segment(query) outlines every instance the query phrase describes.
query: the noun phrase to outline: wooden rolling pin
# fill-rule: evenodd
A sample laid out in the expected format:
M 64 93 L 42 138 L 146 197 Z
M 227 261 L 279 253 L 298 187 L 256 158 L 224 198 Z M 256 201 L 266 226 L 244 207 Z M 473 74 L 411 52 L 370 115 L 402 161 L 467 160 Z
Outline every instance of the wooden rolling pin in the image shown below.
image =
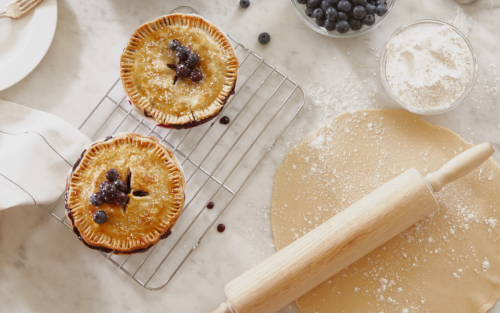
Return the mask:
M 224 287 L 228 301 L 211 313 L 274 313 L 292 302 L 324 281 L 438 209 L 438 203 L 433 193 L 442 190 L 444 185 L 462 177 L 479 166 L 493 154 L 494 150 L 490 143 L 484 143 L 466 151 L 453 159 L 437 172 L 430 174 L 425 178 L 414 168 L 406 171 L 291 244 L 233 280 Z

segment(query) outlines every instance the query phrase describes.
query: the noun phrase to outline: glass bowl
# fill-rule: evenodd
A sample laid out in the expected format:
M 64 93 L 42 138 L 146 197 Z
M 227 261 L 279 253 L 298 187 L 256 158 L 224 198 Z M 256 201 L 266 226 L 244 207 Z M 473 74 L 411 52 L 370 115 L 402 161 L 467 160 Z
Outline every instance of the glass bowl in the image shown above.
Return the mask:
M 477 80 L 478 72 L 478 63 L 476 53 L 474 47 L 466 35 L 453 25 L 443 21 L 434 19 L 425 19 L 410 23 L 397 29 L 386 42 L 382 51 L 381 58 L 381 66 L 380 70 L 382 82 L 386 90 L 393 99 L 404 109 L 412 113 L 422 115 L 433 115 L 443 113 L 451 110 L 457 107 L 469 94 L 473 88 Z M 387 57 L 387 48 L 390 41 L 396 36 L 414 27 L 422 26 L 423 25 L 448 25 L 458 34 L 462 37 L 469 48 L 472 56 L 472 73 L 468 85 L 460 97 L 454 102 L 447 106 L 434 109 L 426 109 L 418 108 L 409 105 L 395 95 L 391 89 L 388 82 L 386 73 Z
M 362 29 L 357 31 L 349 30 L 346 34 L 341 34 L 336 31 L 328 31 L 323 27 L 317 25 L 314 18 L 309 18 L 305 13 L 306 6 L 297 2 L 297 0 L 291 0 L 292 5 L 294 6 L 295 10 L 302 21 L 312 29 L 317 32 L 324 35 L 331 37 L 342 38 L 354 37 L 368 32 L 380 25 L 383 20 L 389 15 L 396 1 L 397 0 L 387 0 L 387 13 L 381 17 L 375 15 L 376 21 L 374 25 L 370 26 L 363 25 Z

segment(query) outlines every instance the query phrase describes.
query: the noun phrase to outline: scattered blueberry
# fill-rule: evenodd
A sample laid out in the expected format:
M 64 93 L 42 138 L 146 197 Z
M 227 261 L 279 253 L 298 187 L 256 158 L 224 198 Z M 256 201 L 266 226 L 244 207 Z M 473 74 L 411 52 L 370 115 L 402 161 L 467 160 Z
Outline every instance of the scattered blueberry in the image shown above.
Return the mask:
M 117 192 L 117 193 L 114 200 L 119 205 L 125 205 L 127 203 L 128 199 L 126 193 L 122 192 Z
M 202 80 L 203 79 L 203 75 L 200 70 L 195 70 L 191 72 L 190 77 L 193 82 L 198 82 Z
M 314 9 L 320 6 L 322 1 L 320 0 L 307 0 L 307 7 Z
M 349 23 L 345 20 L 339 20 L 336 24 L 336 31 L 342 34 L 345 33 L 347 33 L 349 31 L 350 27 Z
M 321 19 L 316 19 L 316 24 L 321 27 L 324 27 L 326 19 L 327 18 L 319 18 Z
M 214 207 L 214 202 L 210 201 L 207 205 L 208 210 L 209 209 L 213 209 Z
M 271 36 L 266 32 L 262 33 L 261 33 L 258 38 L 259 43 L 263 44 L 264 45 L 270 42 L 271 38 Z
M 333 21 L 337 19 L 337 16 L 338 14 L 336 9 L 332 7 L 329 7 L 326 11 L 326 18 Z
M 352 17 L 349 21 L 350 28 L 355 31 L 359 30 L 361 29 L 363 24 L 361 20 L 353 18 Z
M 382 16 L 386 14 L 388 10 L 387 9 L 386 5 L 384 4 L 379 4 L 376 8 L 375 12 L 378 16 Z
M 125 183 L 121 180 L 117 180 L 113 183 L 116 187 L 117 191 L 121 192 L 125 192 L 126 194 L 127 190 L 127 187 Z
M 177 65 L 175 64 L 167 64 L 167 67 L 172 70 L 175 71 L 177 70 Z
M 348 20 L 348 16 L 347 13 L 343 12 L 338 12 L 338 17 L 337 19 L 338 21 L 345 20 L 347 21 Z
M 187 63 L 188 66 L 192 68 L 196 66 L 197 65 L 199 61 L 199 57 L 198 54 L 194 53 L 191 53 L 188 58 L 186 63 Z
M 367 12 L 367 14 L 371 14 L 375 13 L 376 7 L 374 4 L 368 3 L 365 7 L 365 8 Z
M 217 231 L 221 233 L 225 231 L 225 225 L 223 224 L 219 224 L 217 227 Z
M 352 5 L 349 1 L 345 0 L 343 0 L 339 2 L 337 6 L 337 10 L 341 12 L 348 12 L 352 10 Z
M 177 66 L 177 68 L 176 73 L 178 77 L 182 78 L 186 77 L 190 75 L 190 71 L 189 67 L 186 64 L 182 63 Z
M 181 45 L 180 41 L 176 39 L 172 40 L 169 44 L 169 48 L 172 50 L 176 51 Z
M 305 13 L 309 18 L 313 18 L 313 14 L 314 10 L 313 8 L 307 7 L 305 11 Z
M 375 22 L 375 16 L 372 14 L 367 14 L 363 21 L 363 25 L 364 24 L 368 26 L 370 26 L 374 24 Z
M 181 62 L 182 62 L 187 60 L 190 54 L 190 50 L 188 47 L 184 46 L 179 46 L 181 47 L 177 48 L 177 56 Z
M 225 116 L 224 116 L 219 120 L 220 124 L 226 125 L 230 123 L 230 121 L 229 117 Z
M 107 171 L 106 175 L 106 179 L 109 181 L 113 182 L 119 179 L 120 179 L 120 175 L 118 171 L 115 169 L 111 169 Z
M 103 210 L 99 210 L 95 212 L 93 216 L 93 220 L 98 224 L 104 224 L 107 220 L 107 214 Z
M 328 31 L 334 31 L 336 28 L 336 22 L 335 20 L 327 19 L 324 24 L 325 29 Z
M 360 6 L 365 7 L 367 4 L 367 0 L 353 0 L 352 3 L 353 6 Z
M 354 6 L 353 12 L 352 10 L 354 18 L 359 19 L 364 19 L 364 18 L 367 14 L 365 7 L 360 6 L 356 6 L 355 8 Z
M 316 8 L 313 12 L 313 17 L 317 19 L 323 19 L 325 18 L 325 14 L 323 10 L 320 8 Z
M 334 7 L 335 5 L 333 0 L 323 0 L 321 4 L 321 6 L 322 10 L 326 12 L 327 9 L 331 7 Z
M 99 192 L 92 194 L 90 197 L 90 202 L 92 205 L 97 207 L 98 206 L 104 203 L 104 198 L 101 192 Z
M 240 5 L 241 7 L 246 9 L 247 8 L 250 6 L 250 0 L 240 0 Z

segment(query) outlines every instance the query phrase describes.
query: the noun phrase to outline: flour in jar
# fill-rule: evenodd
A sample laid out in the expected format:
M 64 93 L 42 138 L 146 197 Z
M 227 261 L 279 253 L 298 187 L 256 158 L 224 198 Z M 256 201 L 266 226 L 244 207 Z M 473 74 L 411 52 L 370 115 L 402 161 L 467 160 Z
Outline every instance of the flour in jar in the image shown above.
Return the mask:
M 430 110 L 446 108 L 456 101 L 465 92 L 473 73 L 473 59 L 471 51 L 463 37 L 450 26 L 446 25 L 415 25 L 392 38 L 387 47 L 387 56 L 386 73 L 388 85 L 394 94 L 407 105 L 422 110 Z

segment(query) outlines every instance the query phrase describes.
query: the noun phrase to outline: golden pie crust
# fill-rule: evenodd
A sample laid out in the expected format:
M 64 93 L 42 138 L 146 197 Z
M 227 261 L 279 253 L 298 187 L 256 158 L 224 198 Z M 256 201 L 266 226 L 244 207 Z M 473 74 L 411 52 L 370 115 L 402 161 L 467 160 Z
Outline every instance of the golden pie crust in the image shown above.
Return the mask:
M 171 151 L 161 144 L 156 138 L 130 133 L 124 133 L 95 143 L 82 153 L 82 157 L 77 163 L 68 177 L 66 197 L 66 213 L 70 225 L 83 243 L 91 248 L 114 254 L 129 254 L 146 251 L 171 233 L 171 229 L 177 221 L 183 208 L 185 197 L 185 179 L 180 165 Z M 126 206 L 115 204 L 103 204 L 98 207 L 93 206 L 89 200 L 90 195 L 99 191 L 99 184 L 106 180 L 106 172 L 114 167 L 120 174 L 122 180 L 126 182 L 129 172 L 131 192 L 128 194 L 129 200 Z M 93 221 L 93 215 L 98 209 L 107 212 L 108 220 L 103 224 L 98 224 Z M 134 191 L 141 191 L 149 193 L 148 195 L 134 195 Z
M 185 128 L 195 126 L 206 122 L 217 115 L 222 109 L 234 91 L 239 63 L 235 53 L 227 36 L 216 26 L 200 16 L 184 14 L 170 14 L 146 23 L 139 27 L 132 36 L 121 57 L 121 79 L 125 92 L 130 100 L 131 104 L 142 110 L 147 117 L 151 116 L 164 127 Z M 169 48 L 170 41 L 175 39 L 179 40 L 181 44 L 187 46 L 194 52 L 198 53 L 200 60 L 197 66 L 202 71 L 204 78 L 199 82 L 193 82 L 188 78 L 178 79 L 174 86 L 175 72 L 167 67 L 167 64 L 177 64 L 176 52 Z

